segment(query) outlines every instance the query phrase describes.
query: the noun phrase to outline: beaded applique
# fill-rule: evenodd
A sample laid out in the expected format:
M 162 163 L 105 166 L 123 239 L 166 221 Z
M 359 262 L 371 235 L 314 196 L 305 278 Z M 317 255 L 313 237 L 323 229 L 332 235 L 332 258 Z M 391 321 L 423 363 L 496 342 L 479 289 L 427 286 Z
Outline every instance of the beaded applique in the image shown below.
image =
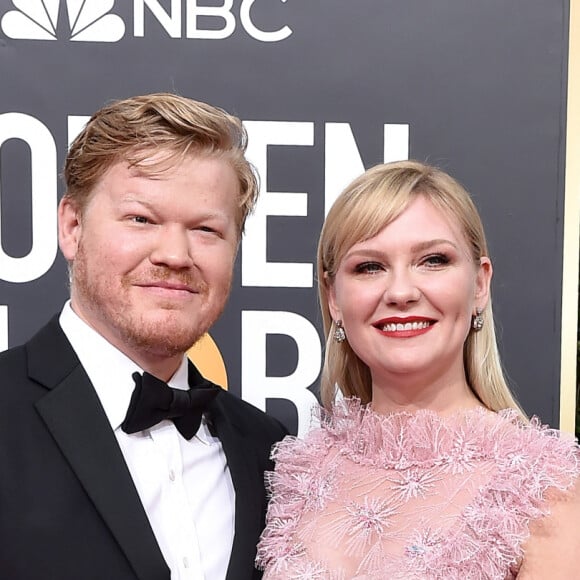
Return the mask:
M 580 471 L 579 450 L 572 437 L 541 425 L 537 418 L 525 424 L 512 409 L 495 413 L 480 409 L 466 411 L 444 418 L 428 411 L 380 415 L 351 398 L 338 403 L 331 415 L 321 417 L 321 427 L 311 432 L 304 441 L 288 437 L 273 449 L 277 469 L 267 477 L 271 498 L 266 527 L 258 548 L 258 564 L 266 570 L 264 580 L 356 580 L 412 579 L 453 580 L 514 578 L 522 555 L 522 545 L 529 535 L 529 522 L 549 513 L 548 491 L 570 489 Z

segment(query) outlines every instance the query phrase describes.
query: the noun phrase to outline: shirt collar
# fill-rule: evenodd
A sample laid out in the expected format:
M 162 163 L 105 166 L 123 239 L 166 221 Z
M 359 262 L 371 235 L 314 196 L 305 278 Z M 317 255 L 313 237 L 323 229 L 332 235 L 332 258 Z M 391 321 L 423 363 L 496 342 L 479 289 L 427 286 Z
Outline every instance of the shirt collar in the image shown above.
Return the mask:
M 124 420 L 132 393 L 135 385 L 131 375 L 135 372 L 143 373 L 143 369 L 109 342 L 101 335 L 80 318 L 72 309 L 70 301 L 67 301 L 60 315 L 59 322 L 94 387 L 113 430 L 117 429 Z M 171 387 L 188 390 L 188 361 L 185 354 L 179 367 L 168 383 Z

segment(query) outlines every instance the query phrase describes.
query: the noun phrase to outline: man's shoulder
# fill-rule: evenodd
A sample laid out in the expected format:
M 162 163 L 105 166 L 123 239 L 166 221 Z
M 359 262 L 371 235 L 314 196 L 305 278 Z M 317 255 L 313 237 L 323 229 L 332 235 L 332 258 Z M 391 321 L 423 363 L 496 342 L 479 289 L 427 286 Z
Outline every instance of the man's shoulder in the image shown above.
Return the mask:
M 4 379 L 8 377 L 14 378 L 18 376 L 36 378 L 46 376 L 48 380 L 56 381 L 62 372 L 69 372 L 78 362 L 72 348 L 58 322 L 58 314 L 44 325 L 28 340 L 20 345 L 12 347 L 0 353 L 0 377 Z M 56 372 L 56 378 L 52 377 Z
M 48 347 L 60 347 L 64 343 L 68 343 L 66 337 L 59 324 L 59 314 L 55 314 L 52 318 L 43 324 L 26 340 L 22 343 L 14 346 L 4 351 L 0 352 L 0 360 L 10 359 L 19 356 L 30 347 L 34 349 L 38 346 L 39 348 L 44 349 Z
M 23 410 L 36 400 L 40 393 L 37 383 L 30 378 L 29 365 L 29 359 L 25 345 L 18 345 L 0 353 L 0 423 L 5 426 L 13 421 L 22 419 Z M 2 437 L 6 436 L 5 429 Z M 17 419 L 15 415 L 21 418 Z
M 227 412 L 230 420 L 239 427 L 243 427 L 245 431 L 254 433 L 262 437 L 266 436 L 274 440 L 279 440 L 289 433 L 284 425 L 276 419 L 235 395 L 224 390 L 219 398 L 220 403 Z
M 0 374 L 4 375 L 7 369 L 17 369 L 24 368 L 26 363 L 26 350 L 25 345 L 19 345 L 8 349 L 0 353 Z

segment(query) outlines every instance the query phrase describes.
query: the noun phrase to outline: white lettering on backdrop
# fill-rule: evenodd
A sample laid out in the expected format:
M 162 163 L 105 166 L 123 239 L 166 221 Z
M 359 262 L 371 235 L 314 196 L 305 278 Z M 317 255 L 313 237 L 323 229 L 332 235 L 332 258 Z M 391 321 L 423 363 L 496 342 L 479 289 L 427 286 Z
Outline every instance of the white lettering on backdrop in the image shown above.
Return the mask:
M 303 434 L 310 424 L 311 409 L 316 399 L 308 389 L 316 380 L 321 369 L 322 349 L 315 325 L 298 313 L 285 311 L 241 311 L 241 389 L 243 398 L 261 409 L 265 409 L 267 400 L 273 398 L 285 399 L 296 405 L 299 421 L 299 433 Z M 307 216 L 308 192 L 267 192 L 267 148 L 274 146 L 314 146 L 314 126 L 313 122 L 247 121 L 245 125 L 249 136 L 248 156 L 260 174 L 262 189 L 255 213 L 248 219 L 245 235 L 241 246 L 242 286 L 250 287 L 291 288 L 313 288 L 313 262 L 268 262 L 267 257 L 267 238 L 268 216 Z M 0 279 L 9 282 L 24 283 L 38 278 L 49 270 L 55 259 L 57 247 L 57 180 L 58 172 L 55 141 L 47 127 L 39 119 L 19 113 L 0 114 L 0 148 L 7 139 L 21 139 L 30 147 L 32 182 L 32 248 L 27 256 L 16 258 L 8 255 L 0 248 Z M 325 183 L 324 196 L 325 215 L 338 194 L 348 182 L 364 171 L 364 165 L 349 123 L 325 123 L 324 166 Z M 266 344 L 268 335 L 286 335 L 295 342 L 299 354 L 294 372 L 282 377 L 269 377 L 266 373 Z M 383 153 L 384 161 L 407 159 L 409 154 L 409 126 L 405 124 L 383 124 Z M 0 351 L 8 348 L 8 305 L 0 305 Z M 89 116 L 70 116 L 67 120 L 69 145 L 81 130 Z
M 0 244 L 0 278 L 6 282 L 23 283 L 37 279 L 49 270 L 55 260 L 57 249 L 57 231 L 56 227 L 57 205 L 57 172 L 56 167 L 57 159 L 55 142 L 50 132 L 44 124 L 32 116 L 20 113 L 13 112 L 0 115 L 0 149 L 7 140 L 16 139 L 25 142 L 30 150 L 31 186 L 31 200 L 32 244 L 29 253 L 20 257 L 14 257 L 6 254 L 1 243 Z M 0 221 L 0 243 L 2 238 L 2 230 Z M 2 210 L 1 195 L 0 197 L 0 215 Z
M 133 33 L 135 37 L 145 37 L 145 18 L 146 8 L 171 38 L 208 39 L 220 40 L 229 37 L 236 31 L 236 19 L 233 9 L 233 0 L 224 0 L 221 5 L 208 6 L 199 5 L 197 0 L 172 0 L 168 11 L 162 6 L 160 0 L 134 0 L 134 22 Z M 242 27 L 249 36 L 261 42 L 277 42 L 288 38 L 292 33 L 292 29 L 286 25 L 271 31 L 263 30 L 257 27 L 252 17 L 252 8 L 255 0 L 242 0 L 239 11 L 239 19 Z M 185 7 L 185 31 L 182 24 L 182 11 Z M 212 21 L 212 26 L 204 28 L 203 23 L 207 24 Z

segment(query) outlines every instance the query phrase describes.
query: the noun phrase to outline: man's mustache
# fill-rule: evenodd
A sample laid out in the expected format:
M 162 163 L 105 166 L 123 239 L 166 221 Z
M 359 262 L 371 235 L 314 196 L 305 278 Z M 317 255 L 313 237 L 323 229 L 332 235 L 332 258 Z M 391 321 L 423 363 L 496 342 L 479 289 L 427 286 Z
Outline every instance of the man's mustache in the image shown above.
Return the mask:
M 127 275 L 124 280 L 124 285 L 130 285 L 153 286 L 159 283 L 183 286 L 193 293 L 203 293 L 208 289 L 208 284 L 190 271 L 177 271 L 163 267 L 155 267 L 134 275 Z

